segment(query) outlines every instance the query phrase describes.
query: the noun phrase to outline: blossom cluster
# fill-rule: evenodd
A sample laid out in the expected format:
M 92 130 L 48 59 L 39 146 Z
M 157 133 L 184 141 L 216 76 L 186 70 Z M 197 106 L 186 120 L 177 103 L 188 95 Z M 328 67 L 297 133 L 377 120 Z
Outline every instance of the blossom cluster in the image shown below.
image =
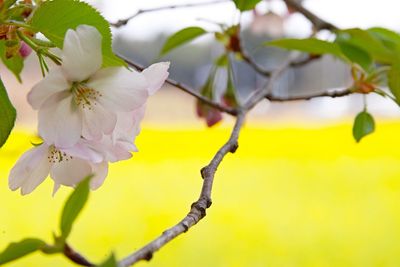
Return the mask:
M 88 25 L 80 25 L 75 30 L 69 29 L 65 36 L 61 54 L 62 64 L 51 69 L 44 79 L 37 83 L 28 94 L 28 101 L 33 108 L 38 111 L 38 132 L 44 142 L 24 153 L 12 169 L 9 176 L 9 187 L 13 190 L 21 189 L 21 194 L 27 194 L 31 192 L 50 175 L 54 182 L 54 194 L 61 185 L 74 186 L 89 175 L 93 175 L 90 184 L 92 189 L 98 188 L 103 182 L 108 172 L 108 163 L 127 159 L 131 157 L 131 152 L 137 151 L 134 141 L 140 130 L 140 123 L 144 115 L 146 99 L 161 88 L 168 75 L 169 62 L 155 63 L 140 73 L 124 67 L 112 67 L 102 68 L 102 36 L 96 28 Z

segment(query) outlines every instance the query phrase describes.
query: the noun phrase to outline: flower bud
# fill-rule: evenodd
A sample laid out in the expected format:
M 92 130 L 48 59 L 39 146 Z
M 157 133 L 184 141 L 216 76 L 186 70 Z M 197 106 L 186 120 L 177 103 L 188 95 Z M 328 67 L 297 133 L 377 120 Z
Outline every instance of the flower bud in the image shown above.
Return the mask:
M 30 47 L 23 41 L 21 41 L 20 45 L 19 52 L 22 57 L 22 58 L 26 58 L 27 57 L 31 54 L 32 50 L 31 47 Z

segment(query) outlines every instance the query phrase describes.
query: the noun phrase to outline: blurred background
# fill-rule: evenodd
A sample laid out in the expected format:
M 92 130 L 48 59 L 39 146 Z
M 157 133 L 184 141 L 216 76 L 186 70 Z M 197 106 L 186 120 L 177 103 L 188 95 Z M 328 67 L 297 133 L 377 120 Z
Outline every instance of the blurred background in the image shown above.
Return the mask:
M 213 196 L 213 205 L 206 218 L 188 232 L 159 251 L 150 263 L 141 263 L 137 266 L 400 266 L 400 173 L 399 106 L 379 96 L 368 95 L 369 111 L 376 117 L 377 131 L 357 145 L 351 135 L 352 119 L 363 108 L 361 96 L 350 96 L 337 99 L 325 98 L 287 103 L 262 102 L 252 111 L 239 140 L 240 148 L 236 154 L 227 156 L 217 172 Z M 145 244 L 182 218 L 198 195 L 202 181 L 199 172 L 228 137 L 234 119 L 225 115 L 223 122 L 209 129 L 195 114 L 195 99 L 175 88 L 166 86 L 149 100 L 141 134 L 136 141 L 139 151 L 128 161 L 112 164 L 105 184 L 92 194 L 89 202 L 74 228 L 70 244 L 94 261 L 101 261 L 113 250 L 119 258 Z M 9 190 L 7 183 L 8 172 L 21 154 L 30 147 L 36 131 L 36 114 L 26 102 L 26 94 L 41 77 L 37 58 L 33 55 L 26 59 L 22 85 L 1 65 L 1 76 L 18 111 L 17 126 L 9 141 L 0 151 L 0 250 L 9 243 L 27 237 L 41 237 L 51 242 L 52 232 L 57 232 L 60 211 L 70 189 L 64 187 L 52 198 L 52 181 L 47 181 L 31 194 L 23 197 Z M 226 2 L 202 7 L 169 10 L 142 14 L 121 28 L 113 29 L 114 50 L 144 65 L 163 60 L 171 61 L 170 77 L 198 89 L 204 84 L 213 61 L 224 49 L 208 35 L 175 50 L 162 59 L 158 56 L 165 39 L 181 28 L 197 25 L 215 31 L 215 22 L 231 25 L 239 19 L 232 2 Z M 260 2 L 255 11 L 248 12 L 241 17 L 246 50 L 266 69 L 273 69 L 288 56 L 285 51 L 262 46 L 263 41 L 285 37 L 308 37 L 312 27 L 301 14 L 290 14 L 281 0 Z M 400 7 L 398 1 L 350 0 L 304 0 L 304 5 L 323 18 L 343 28 L 383 26 L 398 32 L 400 25 L 397 14 Z M 349 68 L 328 56 L 302 67 L 287 71 L 273 90 L 277 95 L 290 96 L 343 88 L 351 85 Z M 115 1 L 89 1 L 111 22 L 128 17 L 138 10 L 169 5 L 202 2 L 185 0 Z M 244 100 L 266 81 L 244 63 L 237 61 L 234 66 L 240 98 Z M 9 265 L 14 266 L 73 266 L 62 257 L 36 254 Z M 331 39 L 330 33 L 321 32 L 319 37 Z

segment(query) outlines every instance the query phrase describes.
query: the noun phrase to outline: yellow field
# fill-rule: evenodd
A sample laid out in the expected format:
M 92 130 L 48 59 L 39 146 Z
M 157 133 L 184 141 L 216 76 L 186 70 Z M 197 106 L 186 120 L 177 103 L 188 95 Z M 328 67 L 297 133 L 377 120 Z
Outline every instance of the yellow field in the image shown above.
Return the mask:
M 150 263 L 142 263 L 137 266 L 186 266 L 190 267 L 283 266 L 400 266 L 400 123 L 380 122 L 376 133 L 356 145 L 351 136 L 351 126 L 346 124 L 328 128 L 259 127 L 253 124 L 247 125 L 241 136 L 239 149 L 235 155 L 228 155 L 217 173 L 213 196 L 213 204 L 206 218 L 186 234 L 171 243 L 155 256 Z M 186 213 L 191 202 L 197 197 L 201 183 L 199 169 L 207 163 L 214 152 L 227 138 L 228 129 L 224 127 L 208 130 L 200 128 L 183 128 L 175 131 L 146 124 L 137 142 L 140 151 L 129 161 L 113 164 L 105 184 L 97 191 L 92 193 L 88 204 L 75 225 L 70 243 L 94 261 L 102 261 L 112 249 L 119 258 L 150 240 L 177 221 Z M 61 207 L 70 190 L 62 188 L 53 199 L 51 195 L 52 184 L 49 180 L 30 195 L 23 197 L 7 188 L 8 172 L 17 158 L 30 144 L 31 137 L 21 131 L 12 135 L 10 142 L 0 150 L 0 250 L 10 242 L 27 237 L 40 237 L 50 242 L 52 231 L 57 231 Z M 46 256 L 38 253 L 8 265 L 17 267 L 44 266 L 58 267 L 74 265 L 60 256 Z

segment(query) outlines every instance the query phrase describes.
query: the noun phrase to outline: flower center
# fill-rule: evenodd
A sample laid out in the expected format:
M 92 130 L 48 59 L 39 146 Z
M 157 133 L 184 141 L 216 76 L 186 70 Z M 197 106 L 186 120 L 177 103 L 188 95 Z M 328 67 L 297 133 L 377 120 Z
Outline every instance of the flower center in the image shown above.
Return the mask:
M 59 150 L 53 145 L 49 147 L 48 158 L 49 163 L 57 163 L 64 161 L 64 160 L 67 161 L 73 158 L 72 157 L 72 156 L 67 155 L 66 153 Z
M 74 95 L 74 99 L 76 104 L 82 108 L 92 110 L 93 106 L 93 105 L 97 105 L 97 102 L 98 98 L 102 96 L 102 94 L 95 90 L 89 87 L 84 83 L 79 83 L 75 82 L 72 86 L 71 90 Z

